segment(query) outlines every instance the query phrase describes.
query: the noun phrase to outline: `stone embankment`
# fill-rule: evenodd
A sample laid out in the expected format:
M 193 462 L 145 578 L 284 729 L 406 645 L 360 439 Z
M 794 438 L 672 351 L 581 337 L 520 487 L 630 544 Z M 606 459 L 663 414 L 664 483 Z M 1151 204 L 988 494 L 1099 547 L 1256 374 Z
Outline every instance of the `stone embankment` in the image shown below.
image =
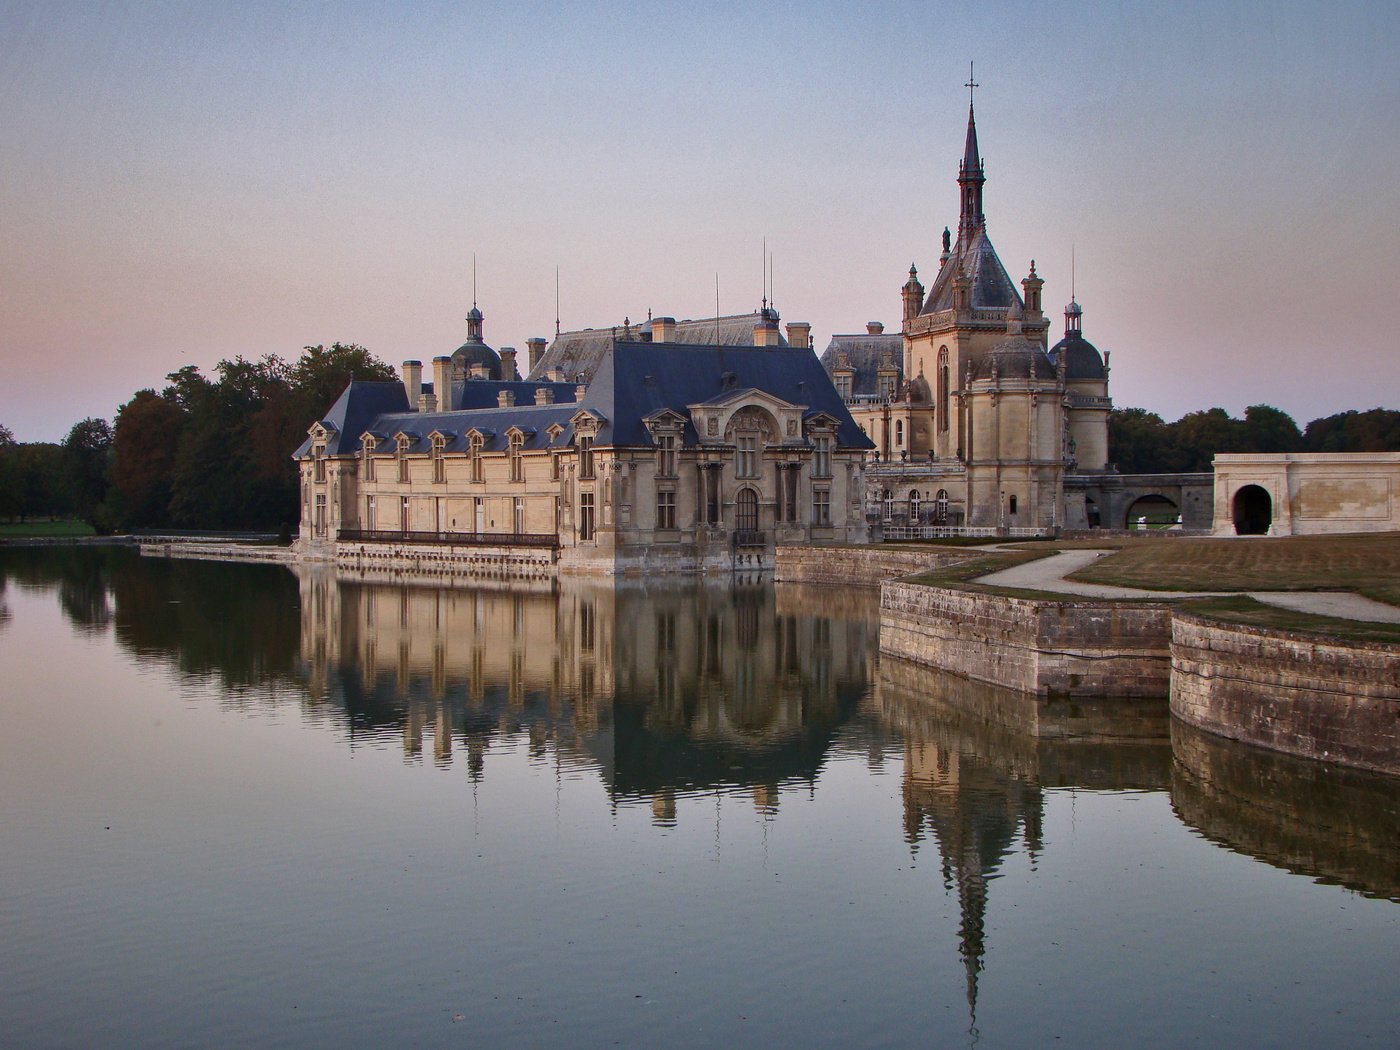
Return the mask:
M 877 586 L 886 580 L 958 564 L 978 555 L 978 551 L 967 548 L 921 548 L 777 546 L 773 577 L 779 582 L 825 583 L 858 586 Z
M 1171 606 L 1161 603 L 1127 603 L 1098 600 L 1047 600 L 1025 599 L 891 581 L 882 585 L 880 651 L 920 664 L 1043 697 L 1167 697 Z
M 334 562 L 337 569 L 352 571 L 359 579 L 387 581 L 438 580 L 449 577 L 460 577 L 481 580 L 512 580 L 535 581 L 555 577 L 558 552 L 550 548 L 431 544 L 362 544 L 341 542 L 335 545 Z
M 1287 753 L 1400 775 L 1400 648 L 1385 644 L 1349 642 L 1293 632 L 1227 624 L 1179 612 L 1172 621 L 1170 708 L 1178 719 L 1209 732 Z
M 140 554 L 144 557 L 161 557 L 183 559 L 289 564 L 295 561 L 295 553 L 288 547 L 270 544 L 224 543 L 209 543 L 185 541 L 148 542 L 143 540 L 139 545 Z

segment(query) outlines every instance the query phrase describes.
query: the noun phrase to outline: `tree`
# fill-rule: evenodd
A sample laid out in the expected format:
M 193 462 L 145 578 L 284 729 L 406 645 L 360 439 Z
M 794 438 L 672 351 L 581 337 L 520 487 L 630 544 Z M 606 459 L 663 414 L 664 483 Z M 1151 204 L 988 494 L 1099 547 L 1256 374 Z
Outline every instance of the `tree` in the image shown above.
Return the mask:
M 0 518 L 13 519 L 21 512 L 22 502 L 22 490 L 16 454 L 17 447 L 12 433 L 7 426 L 0 425 Z
M 1303 436 L 1291 416 L 1271 406 L 1261 404 L 1248 407 L 1245 412 L 1243 432 L 1243 451 L 1259 453 L 1290 453 L 1302 451 L 1304 447 Z
M 1124 473 L 1158 473 L 1166 471 L 1172 456 L 1172 441 L 1171 432 L 1160 416 L 1140 408 L 1114 409 L 1109 416 L 1109 447 L 1111 455 L 1119 470 Z
M 1353 410 L 1314 420 L 1307 424 L 1304 435 L 1304 448 L 1311 452 L 1367 452 L 1400 451 L 1400 411 L 1376 408 L 1363 413 Z
M 170 519 L 170 505 L 175 459 L 188 414 L 173 396 L 160 395 L 147 388 L 140 391 L 117 413 L 113 436 L 111 474 L 111 501 L 116 521 L 121 527 L 128 528 L 167 524 Z
M 110 531 L 110 522 L 106 519 L 104 506 L 108 485 L 108 472 L 112 442 L 112 429 L 104 419 L 88 417 L 73 426 L 63 444 L 65 482 L 71 494 L 72 504 L 78 515 L 100 531 Z
M 398 377 L 393 367 L 377 359 L 365 348 L 356 344 L 344 344 L 336 342 L 329 349 L 323 345 L 305 346 L 303 356 L 291 367 L 288 377 L 297 399 L 300 419 L 305 419 L 299 431 L 303 437 L 307 428 L 324 414 L 351 381 L 395 381 Z

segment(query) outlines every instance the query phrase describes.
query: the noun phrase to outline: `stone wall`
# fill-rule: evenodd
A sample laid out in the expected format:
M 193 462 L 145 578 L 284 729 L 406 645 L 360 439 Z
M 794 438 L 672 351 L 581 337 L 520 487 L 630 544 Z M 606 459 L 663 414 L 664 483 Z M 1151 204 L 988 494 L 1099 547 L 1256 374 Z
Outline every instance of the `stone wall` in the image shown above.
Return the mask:
M 284 546 L 265 544 L 205 543 L 183 541 L 152 543 L 143 541 L 138 545 L 142 557 L 162 557 L 193 560 L 235 561 L 288 564 L 294 561 L 296 556 L 292 548 Z
M 882 581 L 957 564 L 977 556 L 977 552 L 966 548 L 946 547 L 911 548 L 778 546 L 776 550 L 774 574 L 777 581 L 841 584 L 859 586 L 878 586 Z
M 455 576 L 495 579 L 537 580 L 554 577 L 557 552 L 551 548 L 362 543 L 341 542 L 336 544 L 334 561 L 337 569 L 352 571 L 365 580 L 402 581 L 420 577 L 431 580 Z
M 917 663 L 1040 696 L 1059 697 L 1164 697 L 1168 694 L 1170 606 L 1158 603 L 1131 603 L 1084 600 L 1060 601 L 1032 600 L 891 581 L 881 587 L 881 651 Z
M 1400 647 L 1383 644 L 1350 643 L 1290 632 L 1227 624 L 1188 615 L 1176 615 L 1172 625 L 1171 658 L 1172 669 L 1171 710 L 1181 721 L 1213 733 L 1292 754 L 1400 775 Z

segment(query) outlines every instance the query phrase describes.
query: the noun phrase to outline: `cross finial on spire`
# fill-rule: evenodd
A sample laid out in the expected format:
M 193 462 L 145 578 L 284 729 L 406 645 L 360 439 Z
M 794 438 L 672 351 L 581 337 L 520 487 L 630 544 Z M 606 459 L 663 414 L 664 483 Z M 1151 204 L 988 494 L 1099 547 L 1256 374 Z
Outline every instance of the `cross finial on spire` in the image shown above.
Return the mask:
M 969 81 L 965 84 L 969 89 L 969 103 L 971 108 L 973 102 L 973 92 L 979 85 L 975 80 L 973 74 L 974 63 L 970 60 L 969 67 Z

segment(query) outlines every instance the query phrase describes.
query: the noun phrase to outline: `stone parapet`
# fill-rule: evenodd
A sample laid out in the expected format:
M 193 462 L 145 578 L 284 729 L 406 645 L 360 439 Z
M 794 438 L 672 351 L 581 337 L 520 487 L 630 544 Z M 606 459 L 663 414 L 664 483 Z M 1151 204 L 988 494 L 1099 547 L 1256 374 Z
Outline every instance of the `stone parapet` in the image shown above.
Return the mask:
M 1229 624 L 1179 613 L 1172 622 L 1171 658 L 1172 678 L 1170 705 L 1173 714 L 1187 724 L 1223 736 L 1296 755 L 1393 774 L 1400 774 L 1400 646 L 1375 643 L 1355 643 L 1292 632 Z
M 537 580 L 554 577 L 557 551 L 549 548 L 495 547 L 472 545 L 352 543 L 336 543 L 334 561 L 337 569 L 351 571 L 366 580 L 401 581 L 418 578 L 431 579 L 459 576 L 487 579 Z
M 889 579 L 956 565 L 978 555 L 966 548 L 930 547 L 926 549 L 870 547 L 820 547 L 779 545 L 775 553 L 774 579 L 778 581 L 840 584 L 852 586 L 876 586 Z
M 1047 697 L 1167 697 L 1171 606 L 1160 603 L 1131 603 L 1085 600 L 1055 601 L 1024 599 L 890 581 L 882 585 L 880 651 L 908 660 L 1019 691 Z

